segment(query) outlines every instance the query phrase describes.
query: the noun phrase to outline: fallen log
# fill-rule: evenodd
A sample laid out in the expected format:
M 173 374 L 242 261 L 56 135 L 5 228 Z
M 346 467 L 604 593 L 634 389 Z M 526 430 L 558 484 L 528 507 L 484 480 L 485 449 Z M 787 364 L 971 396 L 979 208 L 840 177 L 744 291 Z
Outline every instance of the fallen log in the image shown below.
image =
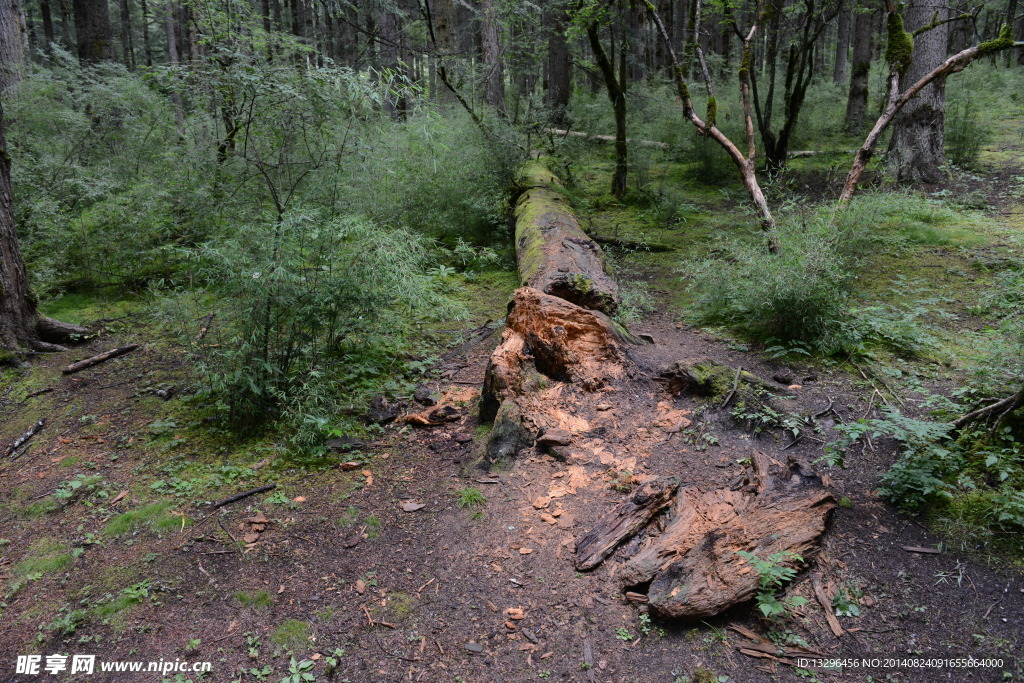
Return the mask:
M 516 253 L 521 285 L 533 288 L 589 309 L 596 310 L 609 315 L 614 313 L 619 303 L 618 287 L 606 271 L 600 248 L 582 229 L 560 187 L 559 180 L 537 161 L 524 167 L 520 181 L 523 191 L 516 203 Z
M 563 129 L 546 129 L 545 132 L 564 137 L 576 137 L 591 141 L 610 143 L 615 143 L 615 137 L 608 135 L 590 134 L 579 131 L 571 131 Z M 662 142 L 643 139 L 631 139 L 627 138 L 627 143 L 641 146 L 666 150 L 670 149 L 670 145 L 666 143 Z
M 704 492 L 691 488 L 679 492 L 673 509 L 674 517 L 661 536 L 654 539 L 625 564 L 619 575 L 624 588 L 648 585 L 649 607 L 661 616 L 689 620 L 708 618 L 753 598 L 758 589 L 759 576 L 736 551 L 749 552 L 761 558 L 785 557 L 778 562 L 783 566 L 796 567 L 799 563 L 793 556 L 805 556 L 816 548 L 836 503 L 819 478 L 791 459 L 778 477 L 771 473 L 774 462 L 755 450 L 753 457 L 756 485 L 739 491 L 720 489 Z
M 42 418 L 35 423 L 27 430 L 6 447 L 3 453 L 3 457 L 7 457 L 13 453 L 30 439 L 46 425 L 46 418 Z
M 79 361 L 68 366 L 62 370 L 62 374 L 71 374 L 95 365 L 128 353 L 140 347 L 134 343 L 122 347 L 116 348 L 89 358 Z
M 603 516 L 577 543 L 576 550 L 575 568 L 579 571 L 587 571 L 597 566 L 612 553 L 619 544 L 631 537 L 647 525 L 654 516 L 668 506 L 678 486 L 678 480 L 671 478 L 659 478 L 641 486 L 624 501 Z

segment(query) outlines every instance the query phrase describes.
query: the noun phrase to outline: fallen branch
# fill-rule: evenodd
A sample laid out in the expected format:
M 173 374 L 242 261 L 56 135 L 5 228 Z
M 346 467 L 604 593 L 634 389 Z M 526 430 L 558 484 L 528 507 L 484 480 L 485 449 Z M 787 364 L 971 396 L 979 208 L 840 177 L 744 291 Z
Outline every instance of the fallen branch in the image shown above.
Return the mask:
M 973 422 L 987 419 L 996 414 L 1001 414 L 995 428 L 1000 424 L 1007 414 L 1019 408 L 1024 407 L 1024 387 L 1015 394 L 991 404 L 970 412 L 953 421 L 953 426 L 957 429 L 962 429 Z
M 264 486 L 233 495 L 218 502 L 214 503 L 212 507 L 217 508 L 236 502 L 247 497 L 271 490 L 276 488 L 277 484 L 269 484 Z
M 199 331 L 195 338 L 196 343 L 197 342 L 201 341 L 206 334 L 214 317 L 215 317 L 215 313 L 211 312 L 204 318 Z
M 71 374 L 106 361 L 126 354 L 139 348 L 139 344 L 132 344 L 117 348 L 111 350 L 72 364 L 62 370 L 62 374 Z
M 835 615 L 832 610 L 832 604 L 821 583 L 820 579 L 817 576 L 812 579 L 812 588 L 816 598 L 823 610 L 829 627 L 837 638 L 842 636 L 844 632 Z
M 9 456 L 29 440 L 33 436 L 45 426 L 46 418 L 43 418 L 34 424 L 20 436 L 13 441 L 3 452 L 3 457 Z

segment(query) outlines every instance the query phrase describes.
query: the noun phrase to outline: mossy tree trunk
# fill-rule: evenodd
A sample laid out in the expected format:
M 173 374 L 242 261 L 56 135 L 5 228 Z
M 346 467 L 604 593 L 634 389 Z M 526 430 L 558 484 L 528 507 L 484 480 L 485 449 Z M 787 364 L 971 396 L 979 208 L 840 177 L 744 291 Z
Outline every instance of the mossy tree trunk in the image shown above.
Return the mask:
M 863 124 L 868 100 L 868 87 L 872 54 L 872 42 L 876 11 L 868 3 L 860 3 L 855 9 L 853 24 L 853 49 L 848 96 L 845 118 L 845 127 L 850 132 L 858 132 Z
M 889 146 L 888 167 L 890 172 L 900 183 L 938 183 L 946 176 L 942 169 L 945 163 L 944 145 L 945 82 L 942 78 L 934 80 L 923 88 L 915 99 L 907 103 L 893 120 L 893 135 Z M 950 24 L 944 23 L 914 37 L 913 57 L 908 69 L 901 78 L 900 88 L 905 89 L 919 80 L 945 60 Z M 905 23 L 907 31 L 914 31 L 937 21 L 945 21 L 949 10 L 948 1 L 913 0 L 905 12 Z

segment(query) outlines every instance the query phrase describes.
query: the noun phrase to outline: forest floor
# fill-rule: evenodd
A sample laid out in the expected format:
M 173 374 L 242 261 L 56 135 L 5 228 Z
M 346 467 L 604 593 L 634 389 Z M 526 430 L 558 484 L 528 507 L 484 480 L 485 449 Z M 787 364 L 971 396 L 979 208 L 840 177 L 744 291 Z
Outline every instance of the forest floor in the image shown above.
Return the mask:
M 395 425 L 358 443 L 340 440 L 327 468 L 297 469 L 280 464 L 265 443 L 241 443 L 210 430 L 210 411 L 187 397 L 190 379 L 182 350 L 159 338 L 135 304 L 78 308 L 75 316 L 103 332 L 71 352 L 37 357 L 27 373 L 6 372 L 0 383 L 0 443 L 7 444 L 43 416 L 48 422 L 24 449 L 0 461 L 0 580 L 3 587 L 0 680 L 13 680 L 17 654 L 96 654 L 99 661 L 209 660 L 211 681 L 279 680 L 306 658 L 317 680 L 518 681 L 540 679 L 591 681 L 956 680 L 1024 680 L 1024 581 L 1019 560 L 990 552 L 965 538 L 938 537 L 922 520 L 901 514 L 878 498 L 874 488 L 895 457 L 895 443 L 877 442 L 848 458 L 844 469 L 817 464 L 839 502 L 822 547 L 785 593 L 810 599 L 791 620 L 770 627 L 749 604 L 697 625 L 662 623 L 644 617 L 643 604 L 627 601 L 614 573 L 640 540 L 632 541 L 592 572 L 578 573 L 572 566 L 574 542 L 637 481 L 666 473 L 703 490 L 734 484 L 754 448 L 777 460 L 818 461 L 834 415 L 848 422 L 874 413 L 887 401 L 919 415 L 928 394 L 955 387 L 960 368 L 932 359 L 885 358 L 872 365 L 769 360 L 755 345 L 684 323 L 674 261 L 718 226 L 749 220 L 735 198 L 709 195 L 695 198 L 687 226 L 669 230 L 625 207 L 594 203 L 591 222 L 604 235 L 631 220 L 638 235 L 677 248 L 669 255 L 635 250 L 615 256 L 620 281 L 638 282 L 653 303 L 630 327 L 657 342 L 631 351 L 639 373 L 626 385 L 577 402 L 577 436 L 565 459 L 538 452 L 523 454 L 506 471 L 488 472 L 474 467 L 489 431 L 476 423 L 475 399 L 499 331 L 434 370 L 431 389 L 460 393 L 460 419 L 431 429 Z M 913 267 L 963 315 L 945 322 L 944 336 L 954 345 L 982 323 L 968 314 L 988 275 L 970 264 L 1006 248 L 1004 236 L 1023 232 L 1019 169 L 961 181 L 955 193 L 979 192 L 991 206 L 981 238 L 966 226 L 932 226 L 944 240 L 920 248 L 919 259 L 878 259 L 879 293 L 895 296 L 889 286 Z M 671 362 L 713 359 L 779 383 L 789 415 L 815 414 L 832 405 L 816 432 L 795 443 L 779 429 L 756 431 L 726 410 L 671 395 L 654 377 Z M 860 615 L 838 617 L 845 634 L 835 637 L 810 587 L 814 577 L 855 606 Z M 60 374 L 66 364 L 127 342 L 143 342 L 140 350 L 72 375 Z M 910 667 L 896 660 L 970 657 L 1001 660 L 991 668 Z M 795 666 L 794 644 L 827 658 L 880 660 L 875 666 Z M 499 319 L 511 287 L 485 295 L 463 338 L 488 318 Z M 277 488 L 213 510 L 208 502 L 268 483 Z M 750 657 L 751 632 L 779 645 L 772 656 Z M 160 675 L 97 674 L 95 680 L 162 680 Z M 583 182 L 600 183 L 608 170 L 598 165 Z

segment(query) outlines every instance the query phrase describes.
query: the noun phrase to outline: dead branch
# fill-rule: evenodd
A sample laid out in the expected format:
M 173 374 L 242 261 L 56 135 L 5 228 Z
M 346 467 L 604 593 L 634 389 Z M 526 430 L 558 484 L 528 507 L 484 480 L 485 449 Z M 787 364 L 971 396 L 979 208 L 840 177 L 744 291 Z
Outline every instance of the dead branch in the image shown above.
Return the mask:
M 274 489 L 278 485 L 274 484 L 269 484 L 267 485 L 236 494 L 217 502 L 212 505 L 213 508 L 219 508 L 250 496 L 254 495 Z
M 139 344 L 134 343 L 122 347 L 116 348 L 111 350 L 72 364 L 62 370 L 62 374 L 71 374 L 106 361 L 126 354 L 139 348 Z
M 3 453 L 3 457 L 9 456 L 24 444 L 45 426 L 46 418 L 42 418 L 6 447 Z

